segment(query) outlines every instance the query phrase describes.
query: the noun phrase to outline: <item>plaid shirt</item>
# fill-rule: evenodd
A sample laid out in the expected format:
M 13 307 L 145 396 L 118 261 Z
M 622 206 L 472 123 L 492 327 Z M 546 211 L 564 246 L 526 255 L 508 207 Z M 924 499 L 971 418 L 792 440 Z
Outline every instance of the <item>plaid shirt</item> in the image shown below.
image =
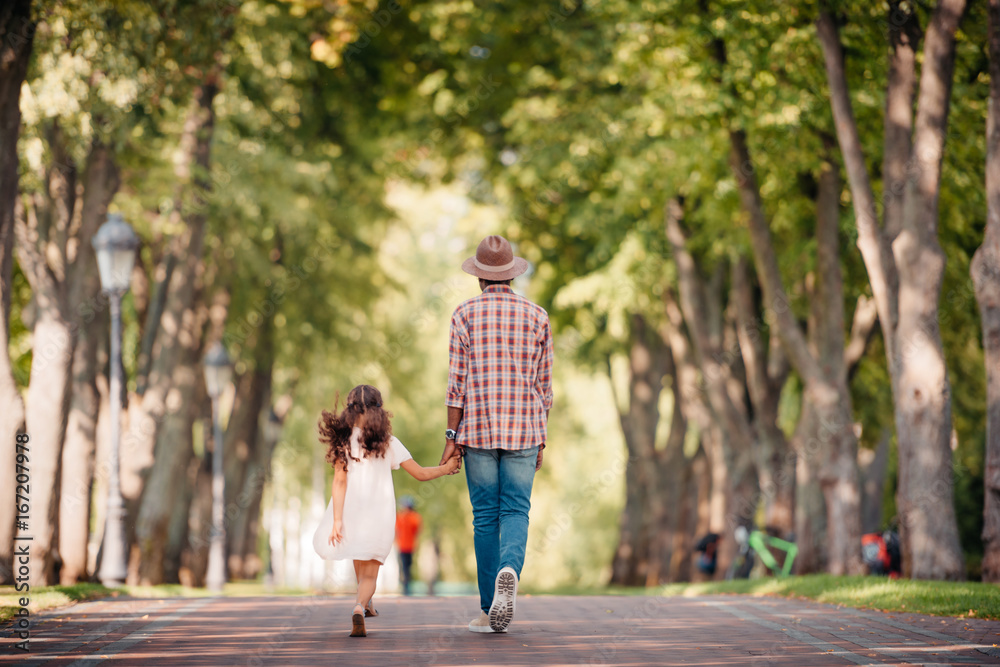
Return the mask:
M 506 285 L 490 285 L 480 295 L 461 304 L 452 315 L 449 344 L 449 370 L 446 405 L 464 410 L 456 441 L 461 446 L 488 449 L 524 450 L 546 442 L 546 414 L 553 402 L 551 375 L 553 347 L 549 317 L 544 309 L 517 295 Z

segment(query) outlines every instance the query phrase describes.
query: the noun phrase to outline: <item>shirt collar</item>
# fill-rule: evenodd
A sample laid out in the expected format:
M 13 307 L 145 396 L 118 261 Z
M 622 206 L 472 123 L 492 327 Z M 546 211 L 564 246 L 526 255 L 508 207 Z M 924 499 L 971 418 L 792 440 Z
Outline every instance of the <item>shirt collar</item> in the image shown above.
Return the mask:
M 483 291 L 483 294 L 500 293 L 505 293 L 514 294 L 511 286 L 504 284 L 496 284 L 487 286 Z

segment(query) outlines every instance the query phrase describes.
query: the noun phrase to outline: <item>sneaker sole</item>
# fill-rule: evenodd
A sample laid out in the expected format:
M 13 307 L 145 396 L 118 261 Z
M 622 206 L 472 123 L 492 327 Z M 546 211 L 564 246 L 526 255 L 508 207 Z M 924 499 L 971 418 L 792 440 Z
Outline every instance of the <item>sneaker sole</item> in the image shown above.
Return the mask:
M 514 617 L 517 588 L 517 579 L 513 571 L 501 571 L 496 578 L 494 598 L 489 614 L 490 627 L 496 632 L 505 632 Z

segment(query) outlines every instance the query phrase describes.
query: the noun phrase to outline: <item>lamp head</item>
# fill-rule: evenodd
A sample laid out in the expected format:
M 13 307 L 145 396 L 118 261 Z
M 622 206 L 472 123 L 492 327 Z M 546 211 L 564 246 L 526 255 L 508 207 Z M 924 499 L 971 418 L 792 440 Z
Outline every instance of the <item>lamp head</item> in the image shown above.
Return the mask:
M 210 397 L 214 399 L 219 397 L 230 382 L 232 371 L 229 355 L 222 343 L 217 341 L 209 349 L 204 359 L 204 367 L 206 387 Z
M 123 294 L 128 290 L 135 257 L 135 250 L 139 244 L 139 240 L 132 229 L 119 213 L 109 213 L 106 221 L 99 229 L 92 239 L 92 245 L 96 253 L 102 288 L 106 294 Z

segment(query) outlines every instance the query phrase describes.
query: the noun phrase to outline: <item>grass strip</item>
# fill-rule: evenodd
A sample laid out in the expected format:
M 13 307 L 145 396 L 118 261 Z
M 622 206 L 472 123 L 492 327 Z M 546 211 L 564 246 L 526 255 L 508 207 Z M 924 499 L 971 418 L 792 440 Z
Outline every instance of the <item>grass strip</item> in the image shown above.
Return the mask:
M 0 586 L 0 623 L 9 622 L 17 613 L 20 608 L 20 599 L 26 596 L 29 600 L 28 610 L 32 614 L 42 611 L 67 606 L 78 602 L 109 597 L 127 596 L 132 598 L 205 597 L 215 594 L 206 589 L 186 587 L 178 584 L 169 584 L 154 586 L 126 586 L 111 588 L 95 583 L 80 583 L 72 585 L 59 585 L 32 589 L 27 593 L 17 592 L 13 586 Z M 223 595 L 229 597 L 241 597 L 270 595 L 297 596 L 310 595 L 309 591 L 287 588 L 267 588 L 263 583 L 253 582 L 234 582 L 225 584 Z
M 20 599 L 26 596 L 29 600 L 28 610 L 32 613 L 64 606 L 83 601 L 111 596 L 122 595 L 121 589 L 111 589 L 100 584 L 88 583 L 80 583 L 72 585 L 64 585 L 45 587 L 27 592 L 17 592 L 13 586 L 0 586 L 0 624 L 11 620 L 21 607 Z
M 668 585 L 658 590 L 665 596 L 693 596 L 719 594 L 739 594 L 755 596 L 776 596 L 811 600 L 857 608 L 896 612 L 909 612 L 932 615 L 1000 620 L 1000 586 L 978 582 L 949 582 L 899 579 L 893 580 L 882 577 L 819 575 L 789 576 L 783 579 L 770 578 Z

